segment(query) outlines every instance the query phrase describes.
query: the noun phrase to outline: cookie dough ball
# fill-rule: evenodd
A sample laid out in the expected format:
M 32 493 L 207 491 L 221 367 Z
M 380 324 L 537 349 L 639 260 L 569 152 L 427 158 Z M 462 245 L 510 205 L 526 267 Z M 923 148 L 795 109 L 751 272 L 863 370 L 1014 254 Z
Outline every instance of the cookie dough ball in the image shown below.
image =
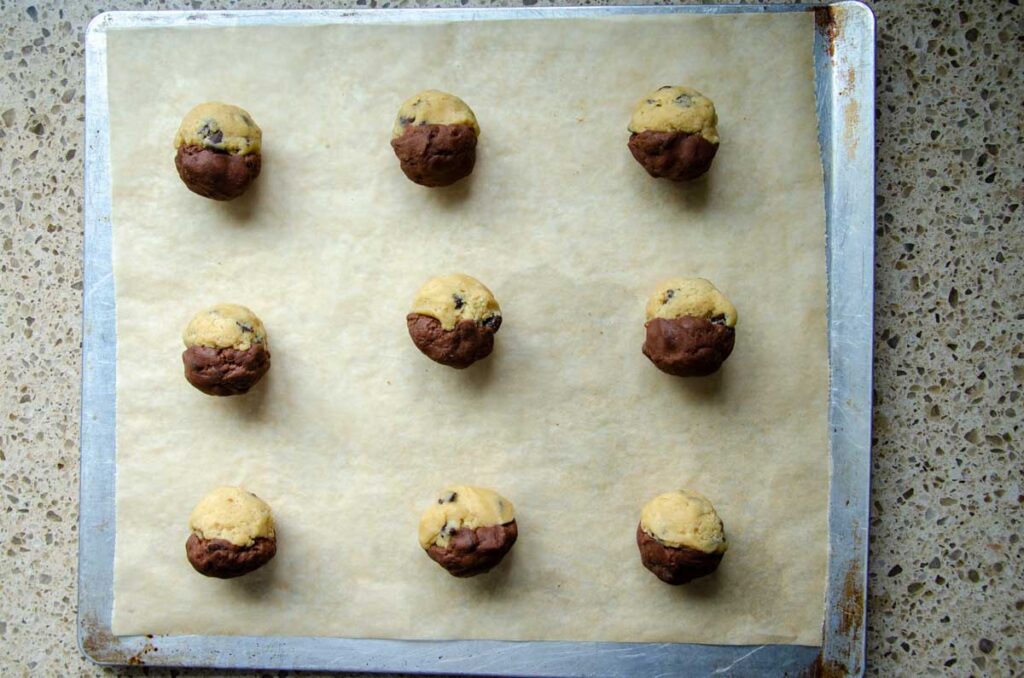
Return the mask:
M 412 182 L 429 187 L 447 186 L 469 175 L 475 166 L 477 140 L 480 131 L 474 114 L 467 104 L 456 96 L 436 90 L 425 90 L 405 101 L 401 106 L 393 128 L 391 144 L 405 174 Z
M 705 376 L 715 372 L 733 351 L 737 316 L 736 309 L 713 284 L 703 278 L 677 278 L 663 282 L 649 300 L 646 309 L 646 339 L 643 345 L 643 353 L 662 371 L 677 376 Z
M 651 176 L 678 181 L 695 179 L 707 171 L 718 149 L 717 115 L 712 101 L 692 88 L 680 86 L 664 86 L 651 93 L 637 104 L 628 127 L 631 134 L 628 145 L 633 156 Z
M 192 512 L 189 519 L 190 535 L 186 543 L 187 558 L 196 571 L 206 576 L 226 579 L 243 575 L 259 568 L 273 558 L 276 552 L 276 537 L 274 523 L 270 507 L 257 496 L 237 487 L 220 487 L 201 500 Z
M 716 570 L 727 548 L 727 543 L 722 522 L 711 503 L 700 494 L 686 489 L 659 495 L 643 506 L 636 536 L 643 565 L 667 584 L 678 585 L 709 574 Z
M 217 102 L 208 102 L 197 105 L 184 118 L 173 143 L 177 149 L 175 164 L 180 178 L 191 191 L 205 197 L 221 201 L 233 199 L 243 194 L 261 172 L 261 130 L 246 111 L 236 106 Z
M 434 504 L 424 512 L 419 525 L 419 542 L 430 558 L 456 577 L 469 577 L 486 572 L 496 566 L 514 545 L 518 534 L 513 503 L 490 489 L 467 486 L 452 486 L 443 491 Z
M 412 310 L 407 316 L 408 331 L 415 345 L 432 360 L 461 370 L 492 353 L 494 337 L 502 322 L 501 310 L 491 291 L 479 281 L 467 275 L 453 274 L 433 278 L 420 288 L 413 302 Z
M 183 339 L 186 349 L 182 355 L 186 379 L 195 387 L 207 395 L 224 396 L 244 394 L 264 376 L 270 367 L 270 356 L 265 328 L 259 318 L 248 308 L 233 304 L 218 304 L 196 314 L 185 329 Z

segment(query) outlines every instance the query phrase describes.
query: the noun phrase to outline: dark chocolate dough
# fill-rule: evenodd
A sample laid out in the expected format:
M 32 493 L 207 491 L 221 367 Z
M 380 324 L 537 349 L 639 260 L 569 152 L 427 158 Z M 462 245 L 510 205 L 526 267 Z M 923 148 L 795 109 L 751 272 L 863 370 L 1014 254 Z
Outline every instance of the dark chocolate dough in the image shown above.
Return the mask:
M 694 179 L 705 173 L 709 168 L 718 148 L 718 144 L 713 144 L 698 134 L 690 134 L 682 132 L 658 132 L 650 130 L 631 134 L 628 145 L 633 156 L 652 177 L 681 181 Z
M 180 178 L 191 191 L 205 197 L 222 201 L 233 199 L 243 194 L 260 173 L 261 167 L 261 153 L 255 153 L 243 155 L 232 154 L 192 145 L 183 145 L 177 149 L 175 164 Z
M 186 556 L 196 571 L 206 576 L 225 579 L 241 576 L 259 568 L 273 558 L 276 553 L 276 538 L 257 538 L 251 546 L 243 547 L 222 539 L 203 539 L 193 532 L 186 541 Z
M 501 315 L 494 315 L 479 324 L 471 320 L 461 320 L 452 330 L 444 330 L 439 319 L 420 314 L 412 313 L 407 316 L 408 331 L 414 343 L 423 353 L 436 362 L 459 369 L 465 368 L 477 361 L 488 356 L 493 351 L 494 335 L 501 325 Z
M 462 527 L 452 537 L 445 548 L 435 545 L 427 549 L 428 556 L 447 570 L 452 575 L 458 577 L 471 577 L 488 571 L 497 565 L 513 546 L 518 536 L 517 524 L 514 519 L 510 523 L 473 529 Z
M 678 585 L 687 583 L 693 579 L 710 574 L 716 570 L 722 558 L 723 553 L 706 553 L 692 548 L 667 546 L 645 532 L 638 523 L 636 538 L 643 565 L 660 579 L 669 584 Z
M 735 339 L 735 329 L 707 319 L 689 316 L 673 319 L 654 318 L 646 323 L 646 339 L 643 345 L 643 353 L 662 371 L 677 376 L 705 376 L 715 372 L 732 352 Z
M 243 352 L 232 348 L 217 348 L 201 346 L 193 346 L 186 349 L 182 354 L 185 376 L 189 383 L 204 393 L 216 396 L 227 396 L 244 394 L 263 377 L 270 367 L 270 354 L 263 344 L 255 344 Z
M 472 126 L 459 124 L 447 125 L 428 124 L 424 125 L 408 125 L 401 136 L 392 140 L 391 144 L 405 174 L 412 182 L 429 187 L 447 186 L 469 175 L 475 164 L 477 137 Z

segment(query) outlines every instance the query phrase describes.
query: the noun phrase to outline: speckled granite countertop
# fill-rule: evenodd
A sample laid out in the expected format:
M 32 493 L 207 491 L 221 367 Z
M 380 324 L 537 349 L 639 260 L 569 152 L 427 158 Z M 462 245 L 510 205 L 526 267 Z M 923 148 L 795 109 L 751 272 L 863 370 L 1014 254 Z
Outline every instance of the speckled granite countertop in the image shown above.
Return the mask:
M 1018 0 L 984 2 L 878 2 L 876 355 L 868 654 L 870 675 L 1021 675 L 1024 671 L 1024 467 L 1021 444 L 1024 384 L 1024 169 L 1024 15 Z M 0 448 L 0 549 L 0 672 L 4 675 L 100 675 L 120 672 L 95 668 L 80 657 L 75 640 L 80 332 L 82 278 L 83 32 L 91 16 L 110 9 L 310 7 L 321 3 L 129 0 L 107 4 L 0 1 L 0 366 L 2 370 Z M 349 0 L 332 6 L 404 6 L 405 2 Z M 185 672 L 147 670 L 147 676 L 177 675 Z

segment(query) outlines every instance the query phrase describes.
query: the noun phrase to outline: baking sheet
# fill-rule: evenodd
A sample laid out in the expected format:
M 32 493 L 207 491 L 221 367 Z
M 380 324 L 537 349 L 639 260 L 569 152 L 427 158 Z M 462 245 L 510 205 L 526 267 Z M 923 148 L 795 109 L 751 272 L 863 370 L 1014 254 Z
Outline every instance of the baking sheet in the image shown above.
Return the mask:
M 815 128 L 809 14 L 772 17 L 665 17 L 579 22 L 274 28 L 205 31 L 140 31 L 109 36 L 118 342 L 118 507 L 114 633 L 228 633 L 370 637 L 816 643 L 821 628 L 826 536 L 827 453 L 822 190 L 816 138 L 784 131 Z M 682 272 L 710 276 L 729 294 L 740 310 L 737 349 L 720 377 L 687 384 L 660 374 L 640 354 L 643 302 L 658 279 Z M 707 182 L 681 189 L 648 179 L 627 154 L 624 125 L 636 94 L 677 79 L 690 82 L 717 100 L 725 142 Z M 462 583 L 448 577 L 420 553 L 414 537 L 417 515 L 437 488 L 453 479 L 492 485 L 517 502 L 522 536 L 507 564 L 487 578 Z M 182 111 L 206 98 L 228 99 L 248 108 L 265 131 L 265 168 L 253 194 L 232 205 L 214 205 L 182 191 L 168 148 Z M 429 86 L 451 89 L 468 99 L 482 122 L 480 163 L 468 185 L 431 193 L 405 182 L 385 141 L 394 110 L 407 93 Z M 403 319 L 410 295 L 426 276 L 462 269 L 488 282 L 502 303 L 506 319 L 493 358 L 462 374 L 426 362 L 406 338 Z M 183 560 L 184 520 L 195 501 L 216 484 L 238 482 L 271 501 L 281 529 L 281 552 L 266 571 L 235 583 L 198 580 Z M 640 505 L 651 495 L 684 483 L 715 498 L 733 545 L 717 577 L 684 589 L 667 589 L 639 566 L 632 537 Z M 223 298 L 249 304 L 267 323 L 275 365 L 265 383 L 244 399 L 213 401 L 191 390 L 180 376 L 178 334 L 194 308 Z

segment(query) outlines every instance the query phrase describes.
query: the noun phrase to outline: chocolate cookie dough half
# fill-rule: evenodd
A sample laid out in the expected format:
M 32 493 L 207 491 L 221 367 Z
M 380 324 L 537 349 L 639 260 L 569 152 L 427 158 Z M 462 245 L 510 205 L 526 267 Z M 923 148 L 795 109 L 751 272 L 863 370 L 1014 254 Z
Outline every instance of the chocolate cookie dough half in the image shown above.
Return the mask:
M 715 571 L 728 547 L 722 522 L 709 500 L 697 493 L 686 489 L 662 494 L 649 501 L 643 508 L 636 533 L 642 564 L 664 582 L 674 585 L 684 584 L 696 578 L 705 576 Z
M 646 309 L 646 338 L 642 348 L 644 354 L 661 370 L 669 374 L 684 377 L 705 376 L 716 372 L 732 352 L 735 340 L 735 327 L 738 318 L 735 307 L 713 284 L 703 278 L 675 278 L 663 282 L 649 299 Z
M 420 351 L 436 362 L 461 370 L 490 355 L 493 349 L 494 335 L 502 324 L 501 310 L 491 291 L 477 279 L 463 274 L 453 274 L 432 278 L 418 290 L 407 318 L 407 328 L 414 343 Z
M 419 527 L 419 542 L 430 558 L 455 577 L 470 577 L 487 572 L 497 565 L 511 549 L 518 536 L 513 503 L 490 489 L 460 485 L 446 488 L 422 516 Z
M 182 355 L 185 377 L 195 388 L 209 395 L 227 396 L 244 394 L 262 378 L 270 368 L 270 355 L 265 328 L 259 318 L 245 306 L 221 303 L 199 312 L 190 321 L 183 334 L 183 339 L 186 349 Z
M 276 553 L 276 532 L 270 507 L 257 496 L 238 487 L 220 487 L 201 500 L 191 513 L 189 520 L 190 535 L 186 543 L 186 557 L 196 571 L 206 576 L 225 579 L 237 577 L 256 570 L 273 558 Z
M 174 144 L 176 149 L 175 164 L 180 178 L 191 191 L 206 198 L 222 201 L 231 200 L 243 194 L 260 173 L 262 132 L 249 113 L 239 107 L 218 102 L 207 102 L 198 105 L 186 114 L 175 137 Z
M 401 105 L 393 127 L 391 144 L 405 175 L 413 182 L 428 187 L 448 186 L 469 175 L 475 166 L 477 141 L 480 131 L 475 115 L 466 103 L 456 96 L 436 90 L 425 90 L 408 99 Z
M 720 141 L 717 129 L 717 116 L 714 105 L 710 99 L 692 88 L 680 86 L 662 86 L 639 101 L 632 115 L 628 128 L 630 135 L 628 146 L 634 158 L 652 177 L 680 181 L 695 179 L 708 171 L 717 152 Z

